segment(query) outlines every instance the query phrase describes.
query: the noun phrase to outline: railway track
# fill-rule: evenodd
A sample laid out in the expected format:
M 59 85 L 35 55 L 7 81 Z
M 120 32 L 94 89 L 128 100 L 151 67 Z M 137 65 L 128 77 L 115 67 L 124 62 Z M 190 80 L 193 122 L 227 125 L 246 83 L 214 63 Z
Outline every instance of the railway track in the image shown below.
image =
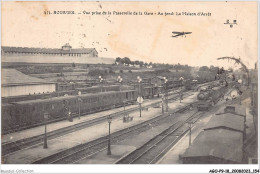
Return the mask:
M 39 135 L 27 138 L 12 142 L 6 143 L 2 143 L 2 156 L 8 155 L 20 150 L 25 149 L 34 145 L 40 144 L 43 143 L 44 135 L 45 134 L 40 134 L 42 135 Z M 95 119 L 83 122 L 70 126 L 55 130 L 47 133 L 48 139 L 48 140 L 56 138 L 67 134 L 76 131 L 101 123 L 107 120 L 108 115 L 106 115 Z M 114 119 L 122 116 L 124 112 L 125 111 L 120 111 L 112 114 L 108 114 Z M 162 101 L 158 101 L 153 103 L 142 107 L 142 108 L 146 108 L 151 107 L 158 105 Z M 135 107 L 130 109 L 126 110 L 126 113 L 131 113 L 136 111 L 139 110 L 139 107 Z M 169 100 L 176 100 L 180 97 L 178 95 L 176 96 L 171 97 L 173 98 L 169 98 Z M 187 92 L 185 93 L 186 97 L 192 95 Z
M 49 156 L 47 157 L 34 162 L 34 164 L 69 164 L 77 162 L 79 160 L 96 153 L 106 148 L 107 148 L 107 146 L 108 136 L 104 136 L 102 137 L 87 143 L 76 146 Z M 161 122 L 168 118 L 173 116 L 173 113 L 169 114 L 161 115 L 141 123 L 113 133 L 109 136 L 111 136 L 111 143 L 115 143 L 119 142 L 128 137 L 131 135 L 138 134 L 149 129 L 151 129 L 151 126 L 155 126 L 161 124 Z M 183 107 L 175 111 L 174 113 L 182 113 L 190 109 L 190 104 L 188 105 Z
M 116 162 L 118 164 L 154 164 L 165 154 L 169 151 L 172 146 L 178 142 L 189 129 L 188 125 L 186 123 L 189 121 L 193 123 L 197 121 L 204 112 L 196 112 L 186 118 L 185 117 L 185 121 L 174 124 L 170 127 L 158 135 L 142 146 L 131 153 L 125 157 Z

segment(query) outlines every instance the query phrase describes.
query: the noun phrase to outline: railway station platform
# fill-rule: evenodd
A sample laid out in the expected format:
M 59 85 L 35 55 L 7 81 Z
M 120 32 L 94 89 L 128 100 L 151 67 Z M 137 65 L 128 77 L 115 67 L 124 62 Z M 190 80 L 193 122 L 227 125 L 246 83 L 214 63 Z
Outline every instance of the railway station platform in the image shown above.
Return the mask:
M 103 122 L 94 126 L 88 127 L 62 136 L 48 141 L 48 148 L 43 150 L 43 143 L 36 145 L 30 147 L 13 153 L 2 157 L 2 162 L 5 164 L 28 164 L 41 159 L 48 156 L 83 143 L 91 141 L 108 134 L 108 122 Z M 142 111 L 142 118 L 139 114 L 139 110 L 129 114 L 133 117 L 133 121 L 127 123 L 123 123 L 123 118 L 121 117 L 112 120 L 111 127 L 111 133 L 143 122 L 159 115 L 161 115 L 162 108 L 152 108 L 154 107 L 148 109 L 148 111 Z M 60 127 L 68 125 L 75 124 L 78 122 L 85 121 L 88 119 L 92 119 L 95 117 L 107 115 L 112 111 L 105 111 L 94 114 L 92 114 L 85 118 L 83 117 L 79 120 L 78 118 L 74 118 L 74 122 L 63 121 L 58 123 L 54 123 L 52 128 L 49 124 L 47 128 L 48 131 L 60 128 Z M 182 106 L 195 101 L 197 92 L 193 92 L 193 95 L 186 98 L 180 104 L 179 100 L 169 103 L 169 111 L 173 111 Z M 123 148 L 123 151 L 120 147 L 115 149 L 119 149 L 118 156 L 114 159 L 118 159 L 127 153 L 133 150 L 135 147 L 119 146 Z M 27 133 L 21 134 L 22 130 L 19 135 L 19 132 L 15 137 L 15 134 L 5 136 L 5 142 L 13 136 L 12 140 L 25 137 L 24 136 L 30 137 Z M 44 126 L 30 130 L 25 130 L 30 132 L 30 136 L 37 135 L 38 130 L 38 134 L 42 134 L 44 130 Z M 101 161 L 104 164 L 113 163 L 116 161 L 109 159 Z M 149 100 L 144 104 L 144 106 L 152 103 L 155 100 Z M 114 112 L 122 111 L 123 108 L 118 108 L 113 110 Z M 138 106 L 134 105 L 132 106 L 127 106 L 126 109 Z M 99 160 L 94 161 L 96 164 Z M 100 157 L 97 153 L 97 158 Z M 116 146 L 112 146 L 113 149 Z

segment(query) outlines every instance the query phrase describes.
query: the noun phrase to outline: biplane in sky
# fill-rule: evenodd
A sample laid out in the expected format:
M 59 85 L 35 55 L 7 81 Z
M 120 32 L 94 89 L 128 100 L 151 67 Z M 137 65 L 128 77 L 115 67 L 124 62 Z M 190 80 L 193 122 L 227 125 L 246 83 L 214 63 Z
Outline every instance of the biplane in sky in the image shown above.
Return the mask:
M 174 37 L 183 36 L 181 37 L 185 36 L 185 38 L 187 34 L 191 34 L 193 32 L 173 32 L 171 33 L 175 35 L 171 36 L 172 37 Z

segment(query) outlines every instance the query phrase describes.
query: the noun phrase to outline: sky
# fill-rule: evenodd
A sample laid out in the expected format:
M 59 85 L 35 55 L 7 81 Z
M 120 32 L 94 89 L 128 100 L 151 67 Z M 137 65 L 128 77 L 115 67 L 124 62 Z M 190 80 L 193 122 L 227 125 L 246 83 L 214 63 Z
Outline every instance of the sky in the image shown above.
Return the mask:
M 107 57 L 111 58 L 122 57 L 128 57 L 132 60 L 140 60 L 146 62 L 150 62 L 176 64 L 187 64 L 193 66 L 213 65 L 215 66 L 234 67 L 234 63 L 230 61 L 217 60 L 217 58 L 226 56 L 240 58 L 249 68 L 253 67 L 258 58 L 257 29 L 257 2 L 2 2 L 2 46 L 32 47 L 51 48 L 59 48 L 67 42 L 74 48 L 96 48 L 100 57 Z M 46 15 L 43 11 L 74 11 L 76 14 L 54 14 Z M 193 32 L 185 37 L 171 37 L 173 31 L 184 32 Z M 111 12 L 111 15 L 92 15 L 92 12 Z M 132 15 L 114 15 L 114 12 L 132 12 Z M 230 22 L 237 21 L 237 25 L 231 27 L 225 23 L 228 18 Z M 180 14 L 187 13 L 195 13 L 197 16 L 184 15 L 176 15 L 176 13 Z M 163 13 L 174 13 L 174 15 L 158 15 L 158 12 Z M 210 16 L 198 16 L 202 12 L 206 14 L 210 14 Z M 133 15 L 133 12 L 142 12 L 142 15 Z M 156 15 L 145 15 L 144 12 L 154 13 Z M 90 14 L 84 14 L 84 12 L 90 12 Z

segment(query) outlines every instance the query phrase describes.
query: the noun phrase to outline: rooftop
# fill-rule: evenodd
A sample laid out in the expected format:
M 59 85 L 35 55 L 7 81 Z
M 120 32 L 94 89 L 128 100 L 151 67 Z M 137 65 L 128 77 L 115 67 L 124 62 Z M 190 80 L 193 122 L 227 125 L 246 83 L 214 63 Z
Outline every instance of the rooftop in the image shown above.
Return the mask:
M 27 53 L 50 53 L 54 54 L 67 53 L 86 53 L 91 53 L 92 51 L 96 51 L 96 49 L 94 48 L 82 48 L 72 49 L 72 47 L 67 44 L 66 44 L 61 48 L 41 48 L 23 47 L 14 47 L 2 46 L 2 51 L 5 52 L 10 52 Z M 69 49 L 64 49 L 64 48 L 68 48 Z
M 221 114 L 225 113 L 225 110 L 227 111 L 226 112 L 230 112 L 241 116 L 246 116 L 246 111 L 245 107 L 241 106 L 243 105 L 236 104 L 232 104 L 234 105 L 227 105 L 222 107 L 218 110 L 217 114 Z M 232 111 L 232 107 L 234 110 L 235 111 Z M 227 110 L 225 109 L 227 108 Z
M 205 129 L 204 130 L 208 129 L 221 128 L 234 130 L 242 132 L 244 131 L 244 118 L 240 116 L 229 113 L 225 113 L 227 114 L 215 115 L 214 115 L 208 123 Z
M 241 133 L 232 131 L 230 130 L 223 129 L 220 129 L 216 130 L 209 130 L 201 132 L 196 138 L 193 142 L 192 144 L 186 151 L 183 155 L 183 157 L 209 157 L 211 156 L 227 160 L 233 161 L 236 163 L 242 163 L 243 155 L 242 148 L 243 144 L 242 139 L 243 138 Z
M 2 69 L 1 74 L 2 72 L 2 86 L 11 86 L 31 84 L 41 84 L 52 83 L 45 80 L 33 77 L 30 76 L 22 73 L 21 72 L 14 69 Z

